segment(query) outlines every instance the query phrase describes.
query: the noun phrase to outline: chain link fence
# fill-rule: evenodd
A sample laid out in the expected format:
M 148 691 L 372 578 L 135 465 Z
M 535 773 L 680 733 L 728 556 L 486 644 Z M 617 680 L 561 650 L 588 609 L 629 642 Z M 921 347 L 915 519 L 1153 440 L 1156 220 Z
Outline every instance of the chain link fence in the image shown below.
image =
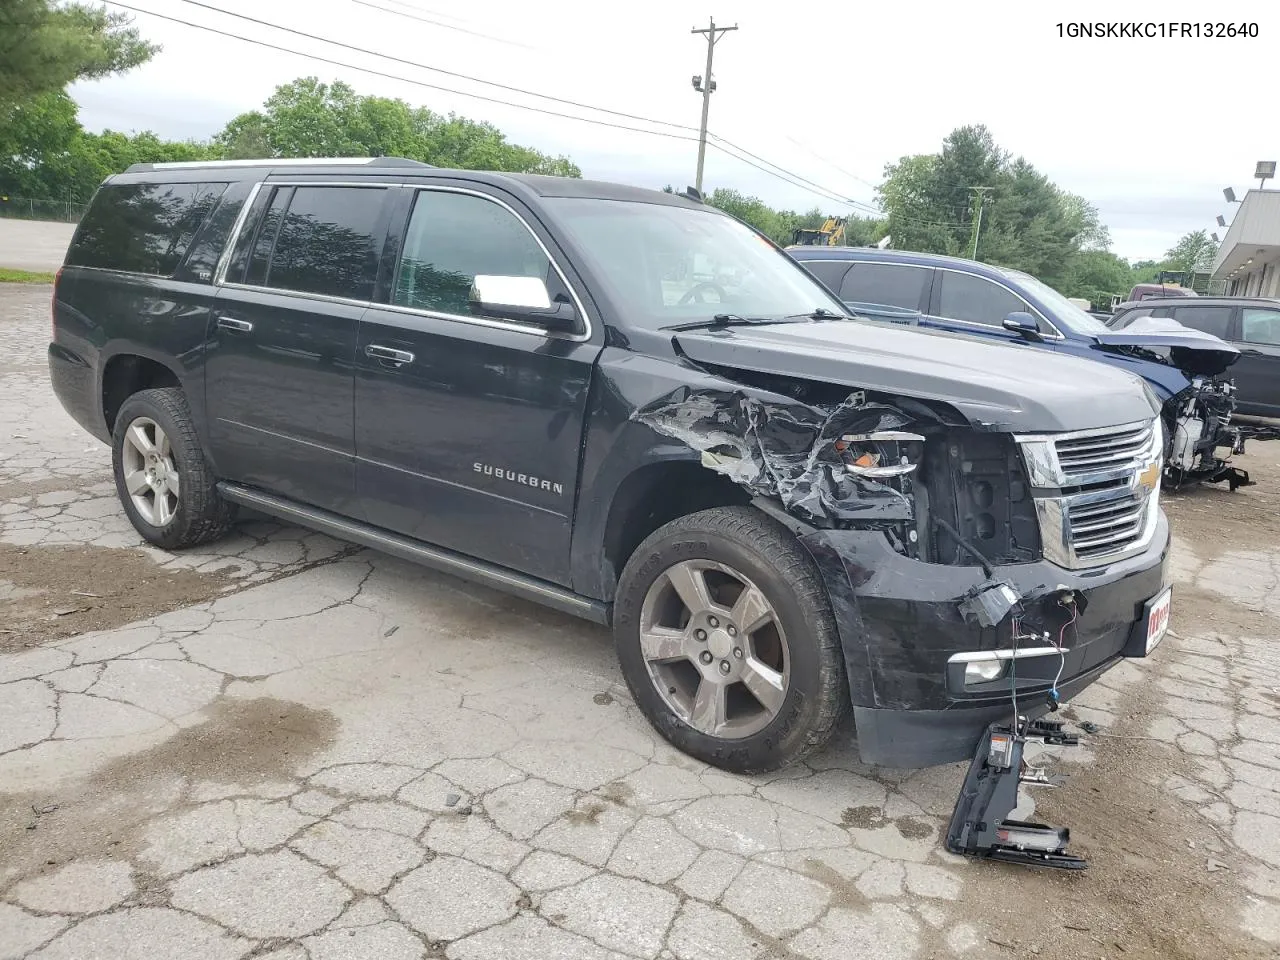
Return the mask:
M 0 218 L 23 219 L 77 223 L 88 205 L 68 200 L 42 199 L 0 195 Z

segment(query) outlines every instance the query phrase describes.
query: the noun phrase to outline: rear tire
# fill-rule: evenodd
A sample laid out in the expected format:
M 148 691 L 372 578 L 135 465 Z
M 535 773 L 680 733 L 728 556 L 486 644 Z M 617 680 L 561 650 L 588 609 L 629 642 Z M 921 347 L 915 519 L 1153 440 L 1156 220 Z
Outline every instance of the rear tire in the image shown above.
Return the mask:
M 752 507 L 717 507 L 677 519 L 651 534 L 629 559 L 620 578 L 614 606 L 614 633 L 622 671 L 637 705 L 663 737 L 679 749 L 710 764 L 738 773 L 764 772 L 796 761 L 827 743 L 848 704 L 846 673 L 834 617 L 819 573 L 811 557 L 783 525 Z
M 134 528 L 149 542 L 165 549 L 181 549 L 211 542 L 224 536 L 234 517 L 235 508 L 218 497 L 216 479 L 202 449 L 183 391 L 175 387 L 143 390 L 129 397 L 118 410 L 113 433 L 113 468 L 118 496 Z

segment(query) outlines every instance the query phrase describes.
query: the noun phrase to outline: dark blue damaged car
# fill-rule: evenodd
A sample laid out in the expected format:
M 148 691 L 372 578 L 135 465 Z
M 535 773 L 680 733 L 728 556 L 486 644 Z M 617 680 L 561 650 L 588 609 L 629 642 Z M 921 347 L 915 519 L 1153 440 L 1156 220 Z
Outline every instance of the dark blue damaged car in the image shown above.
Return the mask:
M 1148 384 L 1163 408 L 1166 477 L 1175 485 L 1184 481 L 1227 481 L 1233 489 L 1248 478 L 1228 463 L 1230 452 L 1243 452 L 1243 441 L 1230 420 L 1235 407 L 1235 386 L 1225 374 L 1241 355 L 1235 347 L 1213 335 L 1168 321 L 1151 320 L 1115 331 L 1033 276 L 985 263 L 937 255 L 880 249 L 797 245 L 787 251 L 856 312 L 869 318 L 972 336 L 1033 352 L 1045 351 L 1093 360 L 1136 374 Z

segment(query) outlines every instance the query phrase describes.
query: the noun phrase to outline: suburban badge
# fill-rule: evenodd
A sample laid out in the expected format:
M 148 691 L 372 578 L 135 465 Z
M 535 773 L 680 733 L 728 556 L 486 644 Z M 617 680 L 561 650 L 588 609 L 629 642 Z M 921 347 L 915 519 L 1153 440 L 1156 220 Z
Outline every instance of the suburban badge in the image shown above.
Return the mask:
M 492 476 L 521 485 L 552 492 L 557 495 L 563 495 L 563 487 L 561 483 L 551 481 L 534 476 L 491 465 L 474 462 L 473 471 L 488 476 Z

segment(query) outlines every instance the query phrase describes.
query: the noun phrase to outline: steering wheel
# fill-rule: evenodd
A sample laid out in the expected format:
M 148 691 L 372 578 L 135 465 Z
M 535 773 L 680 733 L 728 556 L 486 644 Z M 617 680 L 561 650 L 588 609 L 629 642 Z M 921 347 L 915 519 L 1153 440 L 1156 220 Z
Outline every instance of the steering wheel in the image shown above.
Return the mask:
M 728 301 L 727 292 L 719 285 L 712 282 L 701 282 L 689 289 L 678 301 L 678 305 L 685 305 L 693 303 L 710 303 L 700 294 L 708 290 L 713 291 L 717 294 L 719 303 L 724 303 Z

